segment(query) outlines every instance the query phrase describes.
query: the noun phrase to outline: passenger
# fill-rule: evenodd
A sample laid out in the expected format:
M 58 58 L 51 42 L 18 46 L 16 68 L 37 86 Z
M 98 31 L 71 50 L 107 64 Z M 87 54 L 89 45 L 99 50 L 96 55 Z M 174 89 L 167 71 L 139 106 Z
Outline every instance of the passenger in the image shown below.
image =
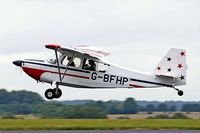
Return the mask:
M 89 63 L 84 66 L 84 69 L 94 71 L 96 71 L 96 65 L 94 61 L 92 60 L 88 60 Z
M 69 57 L 68 55 L 67 59 L 69 62 L 71 61 L 71 63 L 69 64 L 69 66 L 72 66 L 75 67 L 75 64 L 74 61 L 72 60 L 72 57 Z M 71 60 L 72 60 L 72 61 Z

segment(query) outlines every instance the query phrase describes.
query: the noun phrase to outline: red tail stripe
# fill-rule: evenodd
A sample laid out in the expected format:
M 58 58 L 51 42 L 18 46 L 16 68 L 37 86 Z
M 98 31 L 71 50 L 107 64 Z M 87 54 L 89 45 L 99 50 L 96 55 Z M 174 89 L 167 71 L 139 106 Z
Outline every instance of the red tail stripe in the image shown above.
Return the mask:
M 137 85 L 133 84 L 129 84 L 129 86 L 137 88 L 144 88 L 144 86 Z

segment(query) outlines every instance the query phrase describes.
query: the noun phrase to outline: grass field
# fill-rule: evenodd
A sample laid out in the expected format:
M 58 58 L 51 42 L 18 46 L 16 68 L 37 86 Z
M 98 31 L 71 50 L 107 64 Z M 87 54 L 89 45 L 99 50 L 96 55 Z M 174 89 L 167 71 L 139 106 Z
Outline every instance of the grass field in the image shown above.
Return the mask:
M 21 120 L 17 119 L 12 120 L 6 119 L 1 119 L 0 122 L 0 130 L 104 130 L 131 129 L 155 129 L 153 130 L 162 129 L 185 129 L 196 130 L 200 130 L 200 120 L 190 120 L 192 119 L 184 120 L 133 120 L 129 119 L 125 120 L 117 120 L 97 119 L 73 119 L 75 120 L 67 119 L 46 119 L 26 120 Z

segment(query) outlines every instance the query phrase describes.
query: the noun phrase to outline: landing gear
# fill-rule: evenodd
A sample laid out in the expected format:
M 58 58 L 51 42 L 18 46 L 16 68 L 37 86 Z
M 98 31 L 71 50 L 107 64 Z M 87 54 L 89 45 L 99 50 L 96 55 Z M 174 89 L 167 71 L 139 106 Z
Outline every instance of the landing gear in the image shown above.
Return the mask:
M 184 92 L 183 94 L 183 91 L 176 88 L 173 88 L 179 92 L 177 93 L 179 96 L 183 96 Z
M 62 96 L 62 92 L 61 89 L 57 88 L 53 88 L 55 89 L 47 89 L 45 92 L 45 97 L 50 100 L 54 99 L 55 97 L 56 99 L 61 97 Z

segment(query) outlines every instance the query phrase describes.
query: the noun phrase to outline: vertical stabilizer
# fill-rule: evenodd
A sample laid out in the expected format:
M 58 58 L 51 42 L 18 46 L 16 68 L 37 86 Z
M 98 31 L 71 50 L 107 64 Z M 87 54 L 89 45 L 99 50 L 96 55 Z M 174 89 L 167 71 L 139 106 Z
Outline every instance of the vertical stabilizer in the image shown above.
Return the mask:
M 186 51 L 182 49 L 179 49 L 173 48 L 169 50 L 169 51 L 165 56 L 160 62 L 157 66 L 155 72 L 157 76 L 163 76 L 172 77 L 179 81 L 179 86 L 180 84 L 182 85 L 186 84 L 186 71 L 187 67 L 186 60 Z

